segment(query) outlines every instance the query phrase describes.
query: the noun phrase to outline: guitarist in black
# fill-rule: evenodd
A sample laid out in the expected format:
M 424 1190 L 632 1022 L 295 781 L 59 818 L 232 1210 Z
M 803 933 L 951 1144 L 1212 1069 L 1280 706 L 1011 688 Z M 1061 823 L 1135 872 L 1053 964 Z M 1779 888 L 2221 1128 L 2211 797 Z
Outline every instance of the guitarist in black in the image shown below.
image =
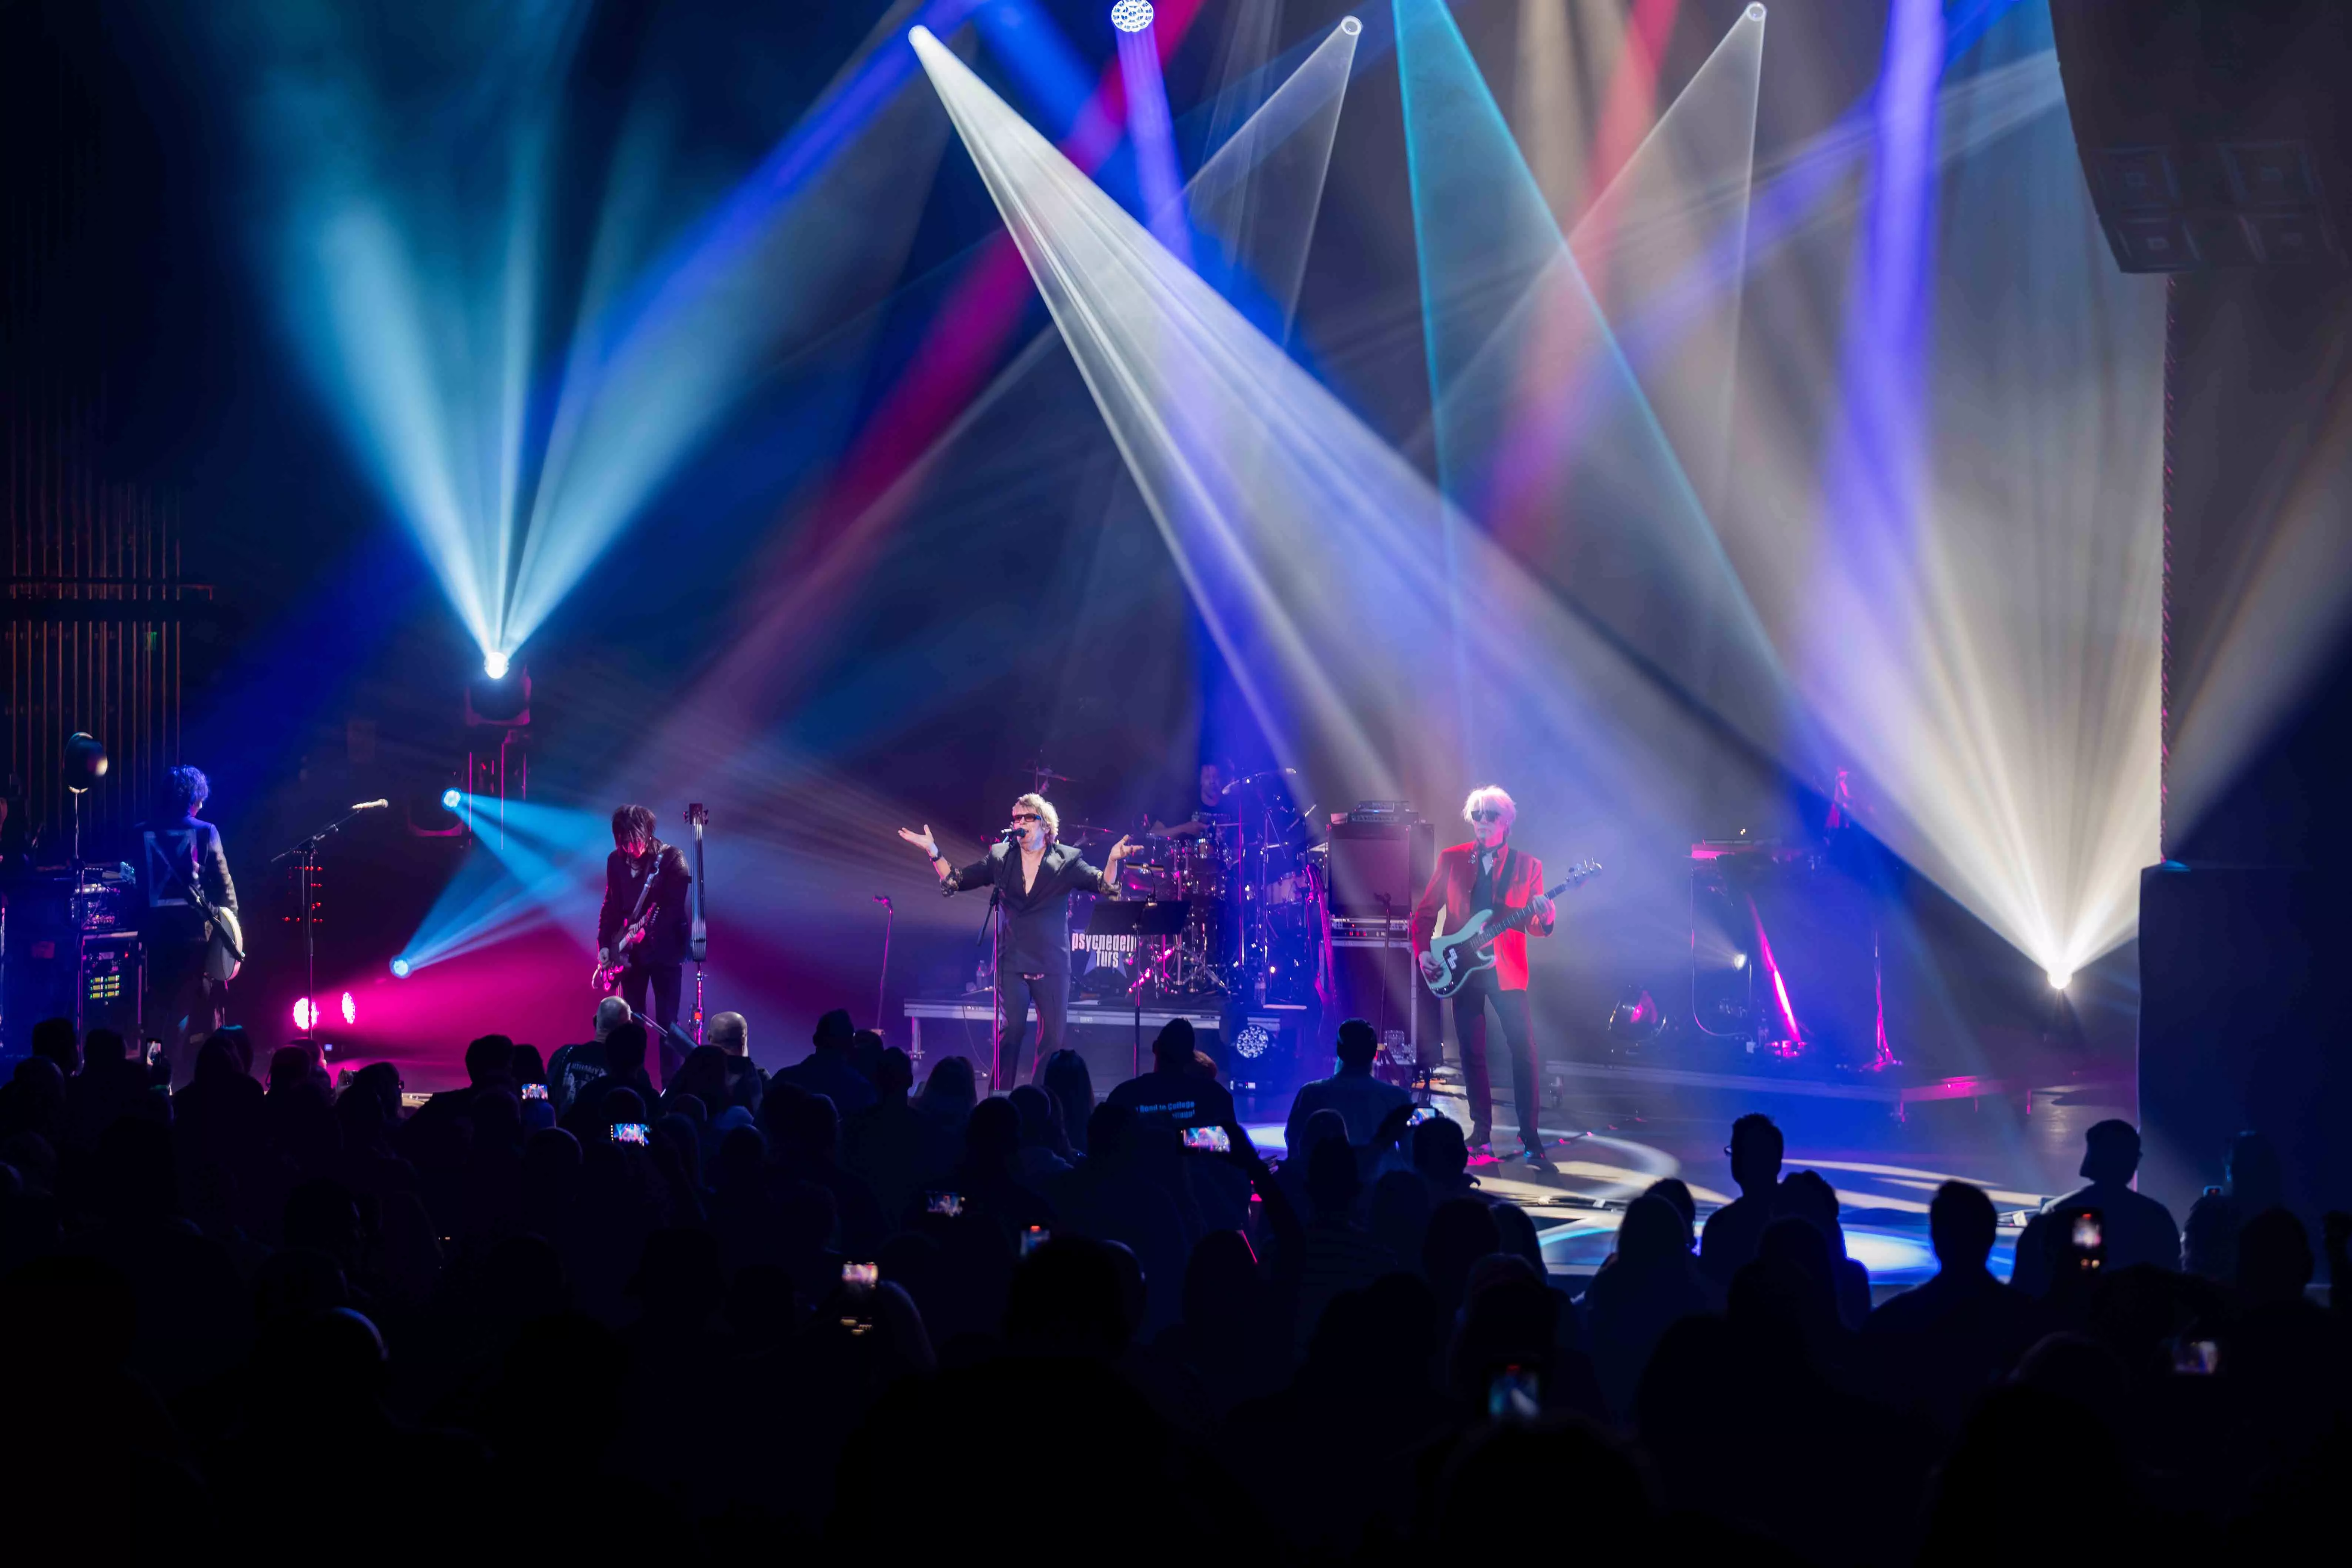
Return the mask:
M 631 1007 L 648 1014 L 665 1031 L 677 1021 L 682 986 L 682 965 L 688 952 L 691 921 L 689 903 L 692 876 L 682 850 L 654 837 L 655 815 L 642 805 L 625 805 L 615 809 L 611 823 L 616 848 L 608 858 L 606 885 L 596 931 L 600 964 L 623 963 L 617 992 Z
M 163 1039 L 173 1065 L 174 1085 L 184 1085 L 194 1074 L 190 1037 L 217 1030 L 224 1021 L 226 977 L 234 968 L 215 959 L 215 924 L 205 906 L 236 915 L 236 897 L 218 828 L 197 816 L 210 796 L 207 775 L 194 766 L 178 766 L 167 773 L 164 812 L 138 829 L 145 907 L 139 923 L 147 961 L 145 1020 Z
M 1447 931 L 1458 931 L 1476 911 L 1527 912 L 1527 931 L 1507 930 L 1495 942 L 1496 966 L 1473 975 L 1453 997 L 1455 1032 L 1461 1047 L 1463 1077 L 1473 1123 L 1468 1141 L 1474 1153 L 1491 1152 L 1492 1104 L 1486 1050 L 1486 1007 L 1491 1003 L 1499 1020 L 1510 1061 L 1520 1136 L 1530 1161 L 1541 1163 L 1544 1152 L 1528 997 L 1527 932 L 1549 936 L 1556 924 L 1556 909 L 1545 891 L 1541 861 L 1507 845 L 1517 806 L 1506 791 L 1492 785 L 1472 791 L 1463 808 L 1475 839 L 1441 851 L 1433 878 L 1413 909 L 1410 929 L 1414 953 L 1425 974 L 1436 979 L 1438 967 L 1428 948 L 1442 908 Z

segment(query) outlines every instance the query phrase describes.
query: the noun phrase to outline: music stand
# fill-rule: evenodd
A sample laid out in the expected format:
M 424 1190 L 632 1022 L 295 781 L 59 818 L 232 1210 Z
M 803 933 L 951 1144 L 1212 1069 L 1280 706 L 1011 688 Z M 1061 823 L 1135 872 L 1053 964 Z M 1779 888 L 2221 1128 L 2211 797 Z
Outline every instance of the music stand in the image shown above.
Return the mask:
M 1182 931 L 1192 910 L 1188 900 L 1135 900 L 1105 899 L 1095 904 L 1084 933 L 1089 936 L 1130 936 L 1136 939 L 1139 962 L 1145 938 L 1169 939 Z M 1134 1015 L 1133 1076 L 1140 1076 L 1140 994 L 1144 974 L 1140 969 L 1129 988 Z

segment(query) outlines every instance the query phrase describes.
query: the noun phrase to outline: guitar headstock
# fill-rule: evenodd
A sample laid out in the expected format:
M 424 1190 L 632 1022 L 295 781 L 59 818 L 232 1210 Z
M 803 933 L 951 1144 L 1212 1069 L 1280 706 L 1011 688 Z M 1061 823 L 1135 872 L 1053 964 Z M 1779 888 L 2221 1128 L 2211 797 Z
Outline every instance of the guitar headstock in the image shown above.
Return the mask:
M 709 822 L 709 810 L 706 805 L 699 803 L 690 803 L 686 806 L 685 816 L 688 825 L 696 827 L 706 827 Z
M 1570 887 L 1580 886 L 1601 874 L 1604 867 L 1596 859 L 1587 858 L 1570 868 L 1566 879 Z

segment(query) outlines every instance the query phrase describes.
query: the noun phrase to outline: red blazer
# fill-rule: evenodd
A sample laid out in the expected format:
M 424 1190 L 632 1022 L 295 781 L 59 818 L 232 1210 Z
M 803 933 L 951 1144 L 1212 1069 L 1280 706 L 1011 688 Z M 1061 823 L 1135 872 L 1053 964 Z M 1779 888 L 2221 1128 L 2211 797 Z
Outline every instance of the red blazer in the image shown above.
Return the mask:
M 1459 930 L 1475 911 L 1468 901 L 1477 876 L 1477 846 L 1465 843 L 1443 849 L 1431 880 L 1413 909 L 1410 929 L 1415 960 L 1426 950 L 1436 927 L 1436 916 L 1442 901 L 1447 931 Z M 1507 842 L 1494 880 L 1503 907 L 1515 910 L 1525 909 L 1545 887 L 1540 858 L 1509 847 Z M 1496 942 L 1496 980 L 1501 989 L 1524 991 L 1528 985 L 1527 932 L 1507 931 Z M 1529 929 L 1540 936 L 1551 933 L 1556 920 L 1534 921 Z

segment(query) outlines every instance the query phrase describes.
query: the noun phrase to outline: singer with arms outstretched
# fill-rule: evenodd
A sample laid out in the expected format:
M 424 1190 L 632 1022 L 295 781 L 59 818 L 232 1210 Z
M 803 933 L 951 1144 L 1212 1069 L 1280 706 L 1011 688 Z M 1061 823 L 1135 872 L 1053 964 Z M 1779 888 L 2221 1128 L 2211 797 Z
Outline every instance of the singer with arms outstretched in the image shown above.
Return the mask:
M 1031 794 L 1019 796 L 1012 809 L 1011 825 L 980 860 L 958 869 L 944 858 L 928 825 L 920 832 L 901 829 L 898 836 L 928 855 L 944 894 L 989 886 L 1000 890 L 999 993 L 1002 999 L 991 1088 L 1002 1091 L 1016 1081 L 1018 1062 L 1033 1001 L 1039 1018 L 1039 1040 L 1033 1058 L 1032 1082 L 1038 1077 L 1045 1060 L 1062 1044 L 1070 984 L 1069 896 L 1076 891 L 1117 895 L 1129 842 L 1123 837 L 1111 848 L 1103 869 L 1087 863 L 1076 847 L 1057 842 L 1058 814 L 1042 795 Z

